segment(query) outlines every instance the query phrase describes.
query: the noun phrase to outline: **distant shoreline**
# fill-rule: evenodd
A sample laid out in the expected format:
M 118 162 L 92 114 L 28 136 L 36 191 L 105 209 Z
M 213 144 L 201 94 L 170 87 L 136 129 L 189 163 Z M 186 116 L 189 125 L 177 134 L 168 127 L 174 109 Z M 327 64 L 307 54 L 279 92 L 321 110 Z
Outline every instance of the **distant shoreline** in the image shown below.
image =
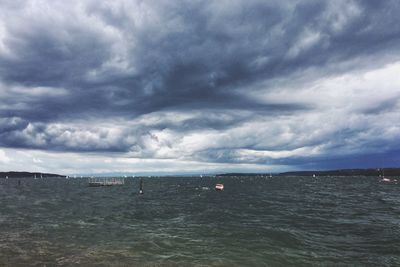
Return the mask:
M 22 172 L 14 171 L 10 171 L 8 172 L 0 172 L 0 178 L 42 178 L 46 178 L 63 177 L 67 177 L 64 175 L 62 175 L 50 173 L 32 172 Z
M 216 176 L 257 176 L 264 175 L 262 176 L 268 175 L 267 176 L 271 175 L 276 176 L 314 176 L 312 175 L 319 176 L 378 176 L 382 175 L 384 170 L 385 176 L 400 176 L 400 168 L 377 168 L 373 169 L 344 169 L 321 171 L 296 171 L 277 173 L 229 173 L 219 174 Z
M 253 173 L 239 172 L 229 173 L 213 174 L 208 174 L 211 176 L 223 177 L 226 176 L 290 176 L 359 176 L 373 176 L 377 177 L 382 176 L 384 169 L 384 175 L 389 177 L 392 176 L 400 176 L 400 168 L 376 168 L 374 169 L 371 168 L 367 169 L 345 169 L 331 170 L 321 171 L 313 170 L 301 171 L 279 172 L 281 173 L 273 172 Z M 64 175 L 50 173 L 33 172 L 19 171 L 9 171 L 7 172 L 0 172 L 0 178 L 57 178 L 64 178 L 68 176 Z M 197 175 L 190 174 L 184 175 L 178 175 L 180 174 L 173 175 L 165 175 L 167 177 L 172 176 L 199 176 Z M 134 175 L 137 176 L 150 176 L 148 175 Z M 160 177 L 165 176 L 163 175 L 154 175 Z M 113 175 L 116 176 L 125 176 L 123 175 Z M 203 174 L 205 176 L 209 176 L 207 174 Z

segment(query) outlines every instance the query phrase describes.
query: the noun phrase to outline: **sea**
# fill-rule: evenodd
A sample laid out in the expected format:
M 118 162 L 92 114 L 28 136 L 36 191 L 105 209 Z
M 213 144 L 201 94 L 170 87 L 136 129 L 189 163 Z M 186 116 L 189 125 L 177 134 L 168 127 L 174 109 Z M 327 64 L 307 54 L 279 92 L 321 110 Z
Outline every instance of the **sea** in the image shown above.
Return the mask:
M 89 187 L 87 179 L 48 178 L 42 179 L 23 178 L 19 179 L 0 179 L 0 266 L 231 266 L 400 266 L 400 185 L 379 183 L 377 177 L 301 177 L 227 176 L 223 177 L 159 177 L 127 178 L 124 185 L 101 187 Z M 144 181 L 144 194 L 139 194 L 139 179 Z M 224 183 L 224 191 L 214 190 L 216 183 Z

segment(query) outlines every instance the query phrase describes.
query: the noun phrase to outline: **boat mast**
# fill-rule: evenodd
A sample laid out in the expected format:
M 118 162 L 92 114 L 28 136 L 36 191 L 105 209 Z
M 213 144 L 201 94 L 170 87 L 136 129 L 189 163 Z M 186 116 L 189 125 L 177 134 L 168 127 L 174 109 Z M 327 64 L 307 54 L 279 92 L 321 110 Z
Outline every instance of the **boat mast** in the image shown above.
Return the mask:
M 139 190 L 140 188 L 139 193 L 142 194 L 143 194 L 143 180 L 141 177 L 140 182 L 140 187 Z

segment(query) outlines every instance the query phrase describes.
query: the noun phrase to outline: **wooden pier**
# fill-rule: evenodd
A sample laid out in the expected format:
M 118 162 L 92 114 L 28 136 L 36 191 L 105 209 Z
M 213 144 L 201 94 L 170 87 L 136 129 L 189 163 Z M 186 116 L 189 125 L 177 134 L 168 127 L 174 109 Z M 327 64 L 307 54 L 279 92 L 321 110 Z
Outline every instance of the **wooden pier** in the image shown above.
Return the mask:
M 90 187 L 109 186 L 118 185 L 122 185 L 125 183 L 125 179 L 123 178 L 118 178 L 112 177 L 114 178 L 108 177 L 91 177 L 93 178 L 88 178 L 88 183 Z

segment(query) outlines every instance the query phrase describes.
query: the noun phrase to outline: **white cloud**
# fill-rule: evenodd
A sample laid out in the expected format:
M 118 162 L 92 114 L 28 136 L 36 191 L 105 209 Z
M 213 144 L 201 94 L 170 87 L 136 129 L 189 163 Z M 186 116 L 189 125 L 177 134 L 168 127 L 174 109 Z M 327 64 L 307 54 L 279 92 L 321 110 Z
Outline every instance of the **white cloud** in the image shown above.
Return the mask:
M 386 101 L 392 100 L 399 101 L 400 93 L 400 77 L 398 74 L 400 71 L 400 62 L 396 62 L 377 69 L 358 72 L 353 72 L 331 77 L 326 77 L 304 83 L 297 84 L 297 81 L 293 81 L 285 88 L 266 88 L 257 92 L 254 98 L 261 99 L 267 103 L 298 103 L 312 106 L 318 111 L 341 110 L 348 112 L 361 112 L 378 107 Z
M 295 80 L 283 88 L 266 88 L 255 93 L 253 97 L 266 103 L 299 103 L 310 107 L 312 109 L 290 115 L 281 116 L 269 123 L 271 130 L 277 132 L 274 142 L 277 146 L 287 144 L 296 148 L 309 145 L 314 142 L 316 147 L 325 144 L 325 151 L 319 152 L 329 154 L 346 154 L 368 152 L 373 152 L 377 146 L 385 141 L 394 144 L 400 137 L 399 133 L 400 126 L 395 122 L 400 118 L 400 75 L 400 62 L 396 62 L 377 69 L 348 73 L 336 76 L 330 76 L 304 83 L 299 83 Z M 380 148 L 387 151 L 390 146 Z
M 220 173 L 226 171 L 272 171 L 278 168 L 282 171 L 282 166 L 271 166 L 252 164 L 251 163 L 234 165 L 221 163 L 207 163 L 187 160 L 163 159 L 150 159 L 128 158 L 124 154 L 102 155 L 97 155 L 89 153 L 85 154 L 77 153 L 60 153 L 31 150 L 25 150 L 5 149 L 9 158 L 6 165 L 0 165 L 0 171 L 7 171 L 11 170 L 20 171 L 32 171 L 49 172 L 68 175 L 71 174 L 111 173 L 116 172 L 139 174 L 148 173 L 194 173 Z M 4 152 L 0 151 L 0 160 Z
M 322 37 L 320 32 L 316 32 L 309 29 L 305 29 L 300 35 L 293 45 L 288 51 L 286 55 L 287 58 L 290 59 L 294 58 L 307 51 L 311 49 L 315 46 L 321 41 Z
M 0 150 L 0 163 L 7 164 L 11 162 L 11 160 L 6 154 L 4 150 Z

